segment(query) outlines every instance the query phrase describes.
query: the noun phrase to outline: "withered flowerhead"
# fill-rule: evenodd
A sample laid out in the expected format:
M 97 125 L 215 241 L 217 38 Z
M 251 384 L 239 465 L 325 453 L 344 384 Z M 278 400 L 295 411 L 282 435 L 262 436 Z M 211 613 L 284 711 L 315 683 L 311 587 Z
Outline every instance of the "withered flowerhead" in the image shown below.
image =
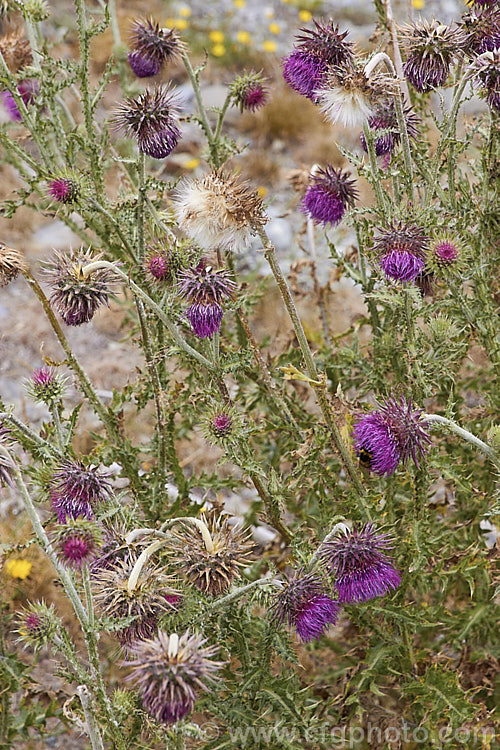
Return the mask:
M 484 53 L 477 58 L 471 67 L 475 74 L 474 82 L 486 100 L 490 107 L 500 113 L 500 47 Z
M 291 53 L 283 59 L 283 78 L 291 88 L 315 102 L 317 98 L 317 91 L 323 87 L 330 67 L 337 67 L 343 69 L 351 69 L 354 60 L 352 43 L 346 40 L 347 32 L 340 33 L 338 28 L 331 19 L 328 23 L 314 21 L 315 29 L 300 29 L 303 33 L 296 37 L 296 45 Z
M 362 69 L 353 69 L 345 70 L 338 68 L 331 68 L 321 88 L 317 90 L 317 101 L 322 111 L 333 124 L 339 122 L 345 127 L 360 127 L 374 114 L 377 103 L 391 93 L 391 80 L 379 73 L 373 73 L 368 77 Z
M 176 201 L 176 214 L 181 227 L 187 235 L 203 248 L 209 250 L 219 247 L 237 252 L 247 248 L 253 236 L 266 222 L 262 200 L 247 182 L 240 182 L 235 175 L 226 175 L 220 170 L 197 180 L 186 180 L 180 185 Z
M 22 31 L 16 29 L 0 37 L 0 51 L 3 56 L 8 67 L 13 73 L 17 73 L 21 69 L 32 62 L 32 55 L 29 41 L 25 39 Z
M 435 20 L 430 21 L 424 20 L 417 23 L 405 26 L 401 32 L 401 38 L 407 54 L 407 58 L 403 68 L 405 75 L 416 90 L 422 93 L 426 93 L 437 87 L 442 86 L 448 77 L 452 62 L 461 55 L 467 37 L 459 27 L 454 28 L 441 24 Z
M 223 662 L 217 662 L 212 659 L 218 648 L 212 646 L 205 646 L 206 640 L 197 634 L 190 635 L 189 631 L 180 637 L 176 634 L 167 635 L 164 631 L 159 631 L 156 637 L 136 644 L 132 653 L 133 658 L 126 663 L 133 668 L 127 679 L 135 682 L 139 690 L 144 709 L 160 722 L 167 725 L 176 723 L 192 711 L 199 690 L 208 691 L 207 683 L 214 683 L 217 679 L 214 673 L 223 666 Z
M 66 523 L 58 528 L 54 535 L 54 539 L 58 558 L 63 566 L 78 570 L 85 566 L 91 565 L 98 555 L 102 540 L 102 532 L 99 526 L 95 523 L 79 518 L 80 519 L 67 521 Z
M 106 566 L 93 570 L 92 583 L 97 607 L 101 615 L 116 621 L 134 618 L 131 622 L 114 631 L 122 646 L 127 649 L 135 646 L 137 642 L 152 637 L 156 631 L 159 619 L 164 612 L 175 610 L 174 605 L 168 601 L 167 597 L 179 594 L 171 586 L 172 579 L 166 575 L 161 567 L 146 564 L 142 569 L 135 587 L 129 592 L 128 581 L 138 557 L 131 552 L 125 559 L 116 559 Z
M 50 300 L 67 325 L 77 326 L 90 321 L 99 307 L 107 305 L 113 279 L 113 272 L 106 268 L 98 268 L 84 275 L 83 270 L 88 264 L 98 261 L 103 257 L 101 253 L 96 254 L 82 248 L 68 253 L 55 252 L 53 261 L 46 264 L 44 274 L 53 291 Z
M 219 596 L 225 593 L 240 575 L 238 568 L 248 566 L 254 545 L 247 531 L 238 526 L 232 526 L 227 516 L 222 518 L 202 519 L 205 523 L 212 539 L 212 544 L 210 549 L 198 528 L 187 524 L 184 529 L 173 533 L 170 549 L 174 554 L 175 563 L 186 580 L 208 596 Z
M 159 24 L 151 18 L 144 20 L 137 20 L 133 23 L 130 38 L 131 51 L 128 56 L 128 61 L 133 71 L 137 77 L 147 77 L 156 75 L 163 65 L 182 53 L 183 45 L 175 30 L 166 28 L 161 28 Z
M 17 274 L 26 272 L 28 268 L 21 254 L 17 251 L 0 242 L 0 287 L 6 286 L 8 284 L 17 277 Z
M 128 137 L 135 139 L 141 152 L 156 159 L 166 158 L 176 147 L 181 136 L 178 124 L 178 101 L 175 95 L 166 87 L 159 87 L 151 90 L 147 89 L 135 98 L 127 98 L 116 111 L 113 117 L 113 121 L 117 128 L 124 130 Z
M 262 107 L 266 103 L 268 96 L 268 92 L 265 86 L 266 79 L 259 73 L 251 71 L 236 77 L 229 88 L 234 103 L 239 107 L 241 111 L 247 110 L 253 112 Z
M 399 221 L 380 231 L 374 243 L 373 250 L 382 268 L 387 276 L 397 281 L 407 282 L 414 281 L 422 272 L 426 264 L 426 257 L 429 245 L 429 241 L 423 229 L 413 222 L 406 223 Z
M 488 51 L 492 51 L 496 48 L 500 48 L 500 6 L 496 7 L 491 6 L 472 8 L 469 13 L 465 14 L 462 18 L 462 28 L 466 35 L 465 50 L 470 57 L 474 57 Z
M 329 223 L 334 225 L 340 222 L 347 208 L 353 205 L 358 195 L 354 180 L 349 179 L 350 173 L 341 169 L 335 170 L 332 165 L 328 165 L 323 169 L 319 169 L 312 177 L 302 202 L 302 210 L 315 221 L 324 225 Z
M 372 115 L 368 121 L 368 127 L 374 132 L 375 140 L 375 152 L 377 156 L 383 156 L 391 153 L 399 143 L 401 139 L 395 108 L 394 99 L 386 99 L 377 105 Z M 409 137 L 416 138 L 420 121 L 420 117 L 416 114 L 411 106 L 405 108 L 403 112 Z M 362 146 L 365 152 L 368 150 L 364 133 L 361 133 L 360 138 Z
M 294 627 L 301 639 L 305 642 L 320 638 L 331 624 L 336 623 L 340 609 L 339 604 L 327 595 L 326 585 L 320 575 L 299 570 L 294 573 L 284 584 L 283 588 L 278 595 L 272 609 L 272 617 L 280 624 L 286 623 L 289 627 Z
M 50 495 L 53 509 L 57 516 L 59 523 L 65 524 L 68 519 L 76 519 L 80 516 L 86 519 L 93 519 L 96 511 L 101 505 L 109 501 L 112 491 L 109 481 L 109 473 L 98 471 L 97 467 L 85 465 L 78 461 L 65 461 L 53 472 L 50 483 Z

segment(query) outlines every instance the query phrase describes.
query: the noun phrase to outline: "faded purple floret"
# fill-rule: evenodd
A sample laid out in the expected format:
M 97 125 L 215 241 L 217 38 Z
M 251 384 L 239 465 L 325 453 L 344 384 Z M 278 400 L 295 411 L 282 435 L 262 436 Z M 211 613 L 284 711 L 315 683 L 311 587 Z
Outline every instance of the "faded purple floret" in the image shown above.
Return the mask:
M 462 18 L 462 27 L 467 36 L 466 37 L 465 49 L 469 56 L 474 57 L 487 51 L 491 51 L 500 47 L 500 7 L 486 6 L 473 9 Z
M 300 94 L 315 102 L 317 98 L 316 91 L 321 88 L 326 76 L 327 71 L 327 67 L 322 60 L 304 51 L 299 50 L 295 50 L 283 59 L 283 77 L 288 85 Z
M 195 268 L 185 269 L 179 273 L 178 278 L 177 289 L 180 296 L 192 302 L 205 304 L 212 303 L 222 304 L 224 300 L 233 298 L 237 285 L 231 277 L 231 273 L 226 269 L 214 269 L 210 264 L 209 266 L 203 258 Z
M 18 91 L 25 105 L 32 103 L 35 99 L 38 92 L 38 82 L 35 80 L 26 80 L 18 84 Z M 10 118 L 13 121 L 22 121 L 22 116 L 10 91 L 1 92 L 4 105 L 6 108 Z
M 321 637 L 331 624 L 336 623 L 340 609 L 339 604 L 327 595 L 324 582 L 320 576 L 314 573 L 304 574 L 299 570 L 295 575 L 286 582 L 274 605 L 273 618 L 280 624 L 287 623 L 290 627 L 294 627 L 303 641 L 307 642 Z
M 74 180 L 67 178 L 57 178 L 48 183 L 47 193 L 50 197 L 61 203 L 70 203 L 76 200 L 79 194 L 79 186 Z
M 113 490 L 108 480 L 109 473 L 98 473 L 97 467 L 85 467 L 81 462 L 66 462 L 53 473 L 50 485 L 50 494 L 52 502 L 52 507 L 57 516 L 59 523 L 65 524 L 68 518 L 75 519 L 81 516 L 87 519 L 94 518 L 95 510 L 110 499 Z
M 491 107 L 500 112 L 500 47 L 484 53 L 477 58 L 471 67 L 475 74 L 475 84 L 481 87 L 483 95 L 485 96 L 486 100 Z
M 161 66 L 159 62 L 144 55 L 137 51 L 133 51 L 128 54 L 127 59 L 130 66 L 135 75 L 140 78 L 152 77 L 158 74 L 161 68 Z
M 391 475 L 401 461 L 405 466 L 411 457 L 418 467 L 419 458 L 424 456 L 431 440 L 421 419 L 422 410 L 414 408 L 411 400 L 401 396 L 399 400 L 392 396 L 383 400 L 382 405 L 370 413 L 363 415 L 356 420 L 353 430 L 353 440 L 355 449 L 364 465 L 372 471 L 380 475 Z
M 322 543 L 318 554 L 330 573 L 335 576 L 335 581 L 340 603 L 362 602 L 383 595 L 399 586 L 402 578 L 385 551 L 393 547 L 393 540 L 387 533 L 377 532 L 373 524 L 366 524 L 360 528 L 355 525 L 352 531 L 339 532 L 334 538 Z
M 156 133 L 152 133 L 143 138 L 138 139 L 139 150 L 143 153 L 157 159 L 165 159 L 174 150 L 181 136 L 179 128 L 172 122 L 169 126 Z
M 368 127 L 375 132 L 375 152 L 377 156 L 382 156 L 391 153 L 401 140 L 401 135 L 399 131 L 395 107 L 392 99 L 378 106 L 374 115 L 368 119 Z M 409 138 L 415 138 L 418 133 L 418 126 L 420 122 L 418 115 L 414 112 L 412 107 L 407 107 L 404 111 L 404 115 Z M 367 153 L 367 146 L 364 133 L 361 133 L 360 138 L 363 150 Z M 377 135 L 377 131 L 386 131 L 381 136 Z
M 242 94 L 240 100 L 242 108 L 253 112 L 262 107 L 265 103 L 268 97 L 268 94 L 265 88 L 260 84 L 256 84 L 253 86 L 249 86 Z
M 427 93 L 434 89 L 443 85 L 448 77 L 450 68 L 450 63 L 446 64 L 438 57 L 415 55 L 411 55 L 404 64 L 403 69 L 405 75 L 416 90 L 421 93 Z
M 75 529 L 61 540 L 58 550 L 60 559 L 63 564 L 73 569 L 78 569 L 92 562 L 96 556 L 96 545 L 95 540 L 92 534 Z
M 167 157 L 177 145 L 181 135 L 177 119 L 178 110 L 176 97 L 166 88 L 156 88 L 152 90 L 147 90 L 135 98 L 127 98 L 116 112 L 112 120 L 117 127 L 125 131 L 128 136 L 135 139 L 141 152 L 154 158 L 162 159 Z
M 435 260 L 439 263 L 447 265 L 455 262 L 459 256 L 459 251 L 455 243 L 445 240 L 434 244 L 433 249 Z
M 156 279 L 161 281 L 165 279 L 170 277 L 171 273 L 169 264 L 167 258 L 163 256 L 159 255 L 158 256 L 152 255 L 147 262 L 147 269 L 152 276 Z
M 354 180 L 349 179 L 350 173 L 334 169 L 330 164 L 324 169 L 320 169 L 312 178 L 312 184 L 308 187 L 302 202 L 302 209 L 312 219 L 325 225 L 329 223 L 336 224 L 341 220 L 347 207 L 353 205 L 357 196 L 357 192 L 354 186 Z
M 405 282 L 414 281 L 417 276 L 421 274 L 426 264 L 426 257 L 429 247 L 429 241 L 422 228 L 415 224 L 398 222 L 381 231 L 374 244 L 373 249 L 385 274 L 394 280 Z
M 224 413 L 220 413 L 213 416 L 211 427 L 214 432 L 218 435 L 223 436 L 228 434 L 232 430 L 233 422 L 232 417 L 228 414 Z
M 196 303 L 190 306 L 186 311 L 186 315 L 192 327 L 194 334 L 201 339 L 212 337 L 220 328 L 223 316 L 223 311 L 219 304 L 215 303 L 201 304 Z

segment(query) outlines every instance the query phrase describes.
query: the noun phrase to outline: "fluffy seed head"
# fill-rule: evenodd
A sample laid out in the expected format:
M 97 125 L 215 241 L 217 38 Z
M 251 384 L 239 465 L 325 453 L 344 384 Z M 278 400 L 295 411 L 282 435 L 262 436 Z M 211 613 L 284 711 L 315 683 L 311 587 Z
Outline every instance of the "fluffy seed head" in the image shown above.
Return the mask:
M 133 659 L 126 663 L 133 669 L 127 679 L 135 683 L 140 693 L 144 709 L 158 721 L 166 725 L 174 724 L 192 711 L 199 690 L 208 691 L 208 684 L 213 684 L 217 678 L 214 673 L 223 666 L 223 662 L 214 661 L 213 657 L 217 650 L 215 646 L 205 646 L 206 640 L 195 634 L 191 635 L 188 631 L 180 637 L 176 634 L 168 635 L 163 631 L 159 631 L 156 637 L 136 644 L 132 653 Z
M 285 623 L 295 628 L 302 641 L 307 642 L 321 637 L 331 624 L 336 623 L 340 609 L 339 604 L 327 595 L 325 583 L 319 575 L 314 573 L 305 574 L 300 570 L 287 580 L 283 588 L 278 595 L 274 604 L 272 617 L 280 624 Z
M 253 235 L 266 223 L 262 201 L 255 190 L 251 189 L 247 182 L 241 182 L 233 175 L 226 175 L 220 170 L 197 180 L 185 181 L 180 186 L 176 200 L 176 214 L 181 227 L 187 235 L 203 248 L 209 250 L 216 247 L 236 251 L 247 249 Z
M 0 242 L 0 287 L 5 286 L 15 279 L 19 273 L 23 273 L 27 272 L 28 268 L 21 254 L 16 250 L 11 248 Z
M 230 524 L 227 517 L 221 518 L 202 519 L 208 527 L 214 548 L 208 549 L 200 531 L 197 527 L 188 525 L 181 531 L 177 531 L 173 534 L 170 549 L 174 554 L 174 560 L 186 580 L 206 595 L 213 597 L 223 595 L 240 575 L 239 568 L 248 565 L 254 546 L 247 531 L 238 526 Z
M 162 66 L 181 54 L 184 47 L 175 30 L 161 27 L 153 18 L 143 20 L 137 20 L 133 23 L 130 36 L 130 43 L 132 50 L 128 57 L 132 69 L 139 78 L 157 74 Z M 145 72 L 149 65 L 149 70 L 156 72 Z
M 360 127 L 374 115 L 376 104 L 382 97 L 386 97 L 389 89 L 389 83 L 387 78 L 379 74 L 367 77 L 363 71 L 351 69 L 346 71 L 339 68 L 333 68 L 323 85 L 316 93 L 319 106 L 328 119 L 333 123 L 339 122 L 345 127 Z
M 418 467 L 419 458 L 424 456 L 431 440 L 421 418 L 422 410 L 414 408 L 412 401 L 402 396 L 398 398 L 390 396 L 375 410 L 356 419 L 353 430 L 353 438 L 354 446 L 364 466 L 379 475 L 392 475 L 400 462 L 405 466 L 412 459 Z
M 252 71 L 236 77 L 229 88 L 233 101 L 240 109 L 240 111 L 248 110 L 252 112 L 263 107 L 268 98 L 268 92 L 265 86 L 266 79 L 259 73 Z
M 430 22 L 424 20 L 415 24 L 407 25 L 402 30 L 401 37 L 407 53 L 407 58 L 403 68 L 405 75 L 416 90 L 422 93 L 426 93 L 437 87 L 442 86 L 448 77 L 451 64 L 455 58 L 459 56 L 467 38 L 459 27 L 454 28 L 441 24 L 435 20 Z
M 17 85 L 18 92 L 26 106 L 34 102 L 39 89 L 38 81 L 34 80 L 24 80 Z M 22 116 L 18 108 L 14 98 L 10 91 L 3 91 L 1 93 L 4 105 L 11 120 L 19 122 L 22 120 Z
M 55 252 L 53 261 L 46 264 L 44 274 L 53 291 L 50 300 L 67 325 L 77 326 L 90 321 L 99 307 L 107 305 L 113 276 L 112 271 L 106 268 L 94 269 L 87 275 L 83 275 L 83 268 L 90 263 L 97 261 L 103 256 L 100 252 L 96 254 L 82 248 L 66 253 Z
M 124 648 L 129 649 L 136 646 L 137 642 L 152 637 L 157 629 L 158 621 L 163 613 L 174 610 L 174 605 L 167 600 L 167 596 L 179 593 L 171 588 L 171 580 L 160 567 L 147 564 L 143 567 L 136 585 L 132 592 L 128 592 L 128 580 L 138 557 L 131 552 L 125 559 L 115 559 L 105 567 L 93 570 L 92 582 L 97 607 L 101 615 L 116 621 L 113 631 Z M 119 621 L 128 620 L 125 625 Z
M 315 221 L 324 225 L 330 223 L 334 225 L 340 222 L 347 207 L 353 206 L 358 195 L 354 180 L 349 179 L 350 173 L 335 169 L 330 164 L 323 169 L 319 169 L 313 176 L 302 201 L 302 210 Z
M 29 395 L 36 401 L 50 406 L 60 400 L 64 394 L 66 379 L 60 375 L 51 367 L 44 366 L 34 370 L 26 386 Z
M 377 156 L 383 156 L 391 153 L 401 140 L 401 135 L 399 131 L 395 107 L 393 99 L 389 99 L 377 105 L 376 109 L 368 121 L 368 127 L 375 133 L 375 152 Z M 418 127 L 420 119 L 411 106 L 404 109 L 404 115 L 409 138 L 415 138 L 418 134 Z M 367 152 L 367 145 L 364 133 L 361 133 L 360 138 L 363 150 Z
M 98 554 L 102 539 L 102 534 L 100 528 L 94 523 L 80 519 L 76 520 L 70 520 L 57 530 L 55 537 L 55 541 L 58 557 L 63 566 L 78 570 L 85 566 L 92 564 Z
M 154 158 L 161 159 L 166 158 L 176 147 L 181 135 L 178 125 L 178 101 L 175 95 L 166 87 L 159 87 L 152 90 L 148 89 L 135 98 L 127 98 L 116 111 L 113 120 L 117 128 L 124 130 L 128 137 L 135 139 L 141 152 Z
M 500 47 L 484 53 L 477 58 L 471 67 L 475 74 L 475 84 L 479 87 L 482 94 L 485 98 L 490 107 L 500 113 Z
M 320 546 L 319 555 L 329 572 L 335 576 L 335 581 L 340 603 L 362 602 L 383 595 L 399 586 L 401 577 L 386 552 L 394 546 L 393 541 L 388 534 L 377 531 L 373 524 L 367 524 L 361 527 L 354 526 L 351 532 L 346 528 Z
M 19 636 L 18 641 L 32 648 L 37 651 L 49 644 L 51 639 L 62 625 L 59 619 L 56 615 L 53 604 L 48 606 L 42 601 L 37 602 L 29 602 L 26 608 L 20 612 L 18 620 L 18 628 L 17 632 Z
M 81 194 L 81 187 L 79 183 L 73 179 L 65 177 L 57 177 L 49 182 L 47 188 L 47 194 L 59 203 L 68 204 L 76 202 Z
M 66 461 L 53 472 L 50 483 L 50 492 L 52 507 L 56 514 L 59 523 L 64 524 L 68 519 L 76 519 L 81 516 L 86 519 L 93 519 L 96 511 L 101 505 L 109 501 L 113 490 L 108 480 L 109 473 L 98 471 L 97 467 L 84 465 L 83 463 Z
M 382 268 L 387 276 L 397 281 L 407 282 L 415 280 L 422 272 L 425 267 L 428 248 L 428 239 L 422 228 L 413 223 L 405 223 L 401 221 L 393 224 L 380 232 L 374 243 L 373 250 Z

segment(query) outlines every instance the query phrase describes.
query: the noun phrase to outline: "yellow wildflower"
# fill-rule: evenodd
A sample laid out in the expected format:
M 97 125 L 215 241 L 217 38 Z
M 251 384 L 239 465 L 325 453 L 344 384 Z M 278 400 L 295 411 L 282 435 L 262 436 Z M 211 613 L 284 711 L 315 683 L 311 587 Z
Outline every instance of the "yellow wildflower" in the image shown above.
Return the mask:
M 173 27 L 177 29 L 178 30 L 185 30 L 189 27 L 189 23 L 187 19 L 183 18 L 176 18 L 171 20 L 174 22 L 170 25 Z
M 269 31 L 273 34 L 279 34 L 281 30 L 281 28 L 279 24 L 275 22 L 273 22 L 269 24 Z
M 412 0 L 412 4 L 413 6 L 416 10 L 420 10 L 424 8 L 425 4 L 425 0 Z
M 240 9 L 245 7 L 246 5 L 246 1 L 244 0 L 234 0 L 234 3 L 235 7 Z
M 32 567 L 32 563 L 26 560 L 22 559 L 11 559 L 6 562 L 5 567 L 7 574 L 14 578 L 18 579 L 23 580 L 28 577 L 31 571 Z
M 211 53 L 216 57 L 220 57 L 224 56 L 226 52 L 226 48 L 223 44 L 217 43 L 219 44 L 214 44 L 212 48 L 211 49 Z
M 305 22 L 309 22 L 312 17 L 312 13 L 308 10 L 304 9 L 299 11 L 299 17 L 301 21 Z
M 268 192 L 268 190 L 266 187 L 261 185 L 257 187 L 257 192 L 260 198 L 265 198 Z
M 275 41 L 271 40 L 264 40 L 262 44 L 262 47 L 264 51 L 268 52 L 272 52 L 276 51 L 277 46 Z
M 214 30 L 210 32 L 209 36 L 210 40 L 216 44 L 222 44 L 225 38 L 224 33 L 218 30 Z
M 238 31 L 236 35 L 236 38 L 239 43 L 244 44 L 251 44 L 252 40 L 251 35 L 248 31 Z
M 194 157 L 184 163 L 184 168 L 188 170 L 194 170 L 200 163 L 200 159 L 196 157 Z
M 191 16 L 192 12 L 190 8 L 185 6 L 179 9 L 179 15 L 182 17 L 187 18 Z

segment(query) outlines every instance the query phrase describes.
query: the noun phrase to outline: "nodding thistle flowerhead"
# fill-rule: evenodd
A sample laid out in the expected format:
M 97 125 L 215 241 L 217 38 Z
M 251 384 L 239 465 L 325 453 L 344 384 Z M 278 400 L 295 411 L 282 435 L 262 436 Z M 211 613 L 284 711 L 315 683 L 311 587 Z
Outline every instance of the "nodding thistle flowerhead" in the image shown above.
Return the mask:
M 11 248 L 0 242 L 0 287 L 5 286 L 15 279 L 19 273 L 23 273 L 27 272 L 28 268 L 21 254 L 16 250 Z
M 142 78 L 156 75 L 164 65 L 182 53 L 183 45 L 174 29 L 162 28 L 157 22 L 151 19 L 134 21 L 130 37 L 131 51 L 128 56 L 128 61 L 132 70 L 136 76 Z
M 156 631 L 159 619 L 163 613 L 174 610 L 175 606 L 167 600 L 167 596 L 179 593 L 170 587 L 171 580 L 159 567 L 145 564 L 133 589 L 129 592 L 128 581 L 138 557 L 132 553 L 125 559 L 116 559 L 109 565 L 93 571 L 92 581 L 97 607 L 102 616 L 118 621 L 113 629 L 122 647 L 129 649 L 136 646 L 137 642 L 152 637 Z M 125 620 L 125 625 L 119 622 Z
M 345 127 L 360 127 L 374 115 L 376 104 L 390 93 L 390 82 L 388 78 L 380 74 L 374 74 L 367 76 L 363 70 L 332 68 L 321 88 L 317 90 L 317 101 L 322 111 L 333 124 L 339 122 Z
M 302 210 L 313 220 L 324 225 L 330 223 L 334 225 L 339 223 L 348 207 L 353 206 L 358 194 L 355 186 L 355 181 L 349 179 L 351 173 L 334 169 L 332 165 L 327 165 L 324 169 L 320 169 L 311 177 L 311 183 L 308 187 L 301 204 Z
M 60 465 L 52 475 L 50 483 L 50 495 L 53 509 L 57 516 L 58 522 L 64 524 L 68 519 L 76 519 L 80 516 L 86 519 L 93 519 L 96 511 L 101 505 L 109 501 L 113 490 L 108 480 L 109 473 L 101 472 L 95 466 L 86 466 L 82 463 L 66 461 Z
M 212 646 L 204 646 L 207 640 L 195 634 L 191 635 L 188 631 L 180 637 L 174 633 L 169 636 L 163 631 L 159 631 L 156 637 L 136 644 L 132 654 L 134 658 L 126 663 L 133 668 L 127 679 L 136 683 L 140 693 L 144 709 L 158 721 L 167 725 L 176 723 L 192 711 L 198 690 L 208 690 L 207 683 L 214 683 L 217 678 L 214 673 L 223 666 L 223 662 L 217 662 L 212 659 L 218 648 Z
M 407 53 L 407 59 L 403 66 L 404 74 L 416 90 L 421 93 L 426 93 L 437 87 L 442 86 L 448 77 L 451 64 L 463 48 L 466 38 L 462 31 L 458 28 L 453 29 L 434 20 L 430 22 L 424 20 L 419 23 L 408 25 L 403 28 L 401 37 Z
M 286 581 L 273 606 L 273 618 L 280 624 L 285 623 L 294 628 L 304 643 L 321 637 L 329 626 L 336 623 L 340 609 L 339 603 L 327 595 L 324 581 L 318 574 L 314 573 L 305 574 L 300 570 Z
M 419 458 L 424 456 L 431 440 L 421 419 L 422 410 L 414 408 L 412 400 L 401 396 L 399 400 L 392 395 L 374 410 L 357 418 L 353 430 L 353 443 L 361 462 L 371 471 L 380 475 L 391 475 L 400 463 L 406 465 L 411 457 L 417 466 Z
M 51 406 L 62 398 L 65 391 L 66 378 L 64 378 L 60 375 L 51 367 L 44 366 L 34 370 L 30 378 L 27 383 L 27 390 L 29 395 L 36 401 Z
M 71 569 L 78 570 L 87 565 L 91 565 L 96 558 L 98 554 L 102 539 L 102 534 L 100 528 L 94 523 L 80 519 L 76 520 L 70 520 L 58 529 L 55 535 L 55 541 L 58 558 L 62 565 Z
M 166 158 L 176 147 L 181 136 L 178 124 L 178 101 L 175 95 L 166 87 L 151 90 L 147 89 L 136 98 L 127 98 L 115 113 L 113 120 L 117 128 L 124 130 L 129 137 L 135 139 L 141 152 L 156 159 Z
M 81 195 L 81 186 L 78 181 L 69 177 L 61 176 L 53 179 L 48 183 L 47 190 L 47 195 L 60 203 L 67 204 L 75 203 Z
M 377 156 L 383 156 L 391 153 L 401 140 L 394 103 L 394 99 L 387 99 L 376 106 L 373 114 L 368 120 L 368 127 L 374 132 L 375 140 L 375 152 Z M 404 115 L 409 138 L 416 138 L 420 121 L 419 117 L 411 106 L 404 109 Z M 360 138 L 363 150 L 367 152 L 367 146 L 364 133 L 361 133 Z
M 231 525 L 227 517 L 221 518 L 213 518 L 209 520 L 202 518 L 212 539 L 210 544 L 197 527 L 187 526 L 181 531 L 177 531 L 173 534 L 170 549 L 174 554 L 174 560 L 180 571 L 188 582 L 206 595 L 214 597 L 224 594 L 236 579 L 240 577 L 239 568 L 247 566 L 253 550 L 253 543 L 248 533 L 239 526 Z
M 34 80 L 26 80 L 19 83 L 17 87 L 20 96 L 25 105 L 28 105 L 34 102 L 39 89 L 38 81 Z M 11 120 L 19 122 L 23 119 L 11 91 L 3 91 L 1 93 L 4 105 Z
M 478 57 L 471 67 L 475 74 L 475 83 L 480 89 L 490 107 L 500 113 L 500 47 L 484 53 Z
M 49 644 L 51 639 L 62 625 L 55 612 L 53 603 L 47 606 L 43 600 L 38 602 L 29 602 L 26 608 L 21 611 L 18 620 L 18 628 L 17 632 L 19 636 L 18 641 L 32 648 L 37 651 Z
M 230 277 L 230 272 L 225 269 L 214 269 L 203 260 L 193 269 L 187 269 L 179 273 L 177 286 L 179 295 L 192 303 L 185 313 L 191 324 L 193 331 L 198 338 L 205 338 L 210 337 L 219 330 L 222 321 L 223 313 L 222 304 L 225 300 L 233 298 L 236 284 Z
M 99 268 L 92 270 L 87 274 L 83 274 L 83 269 L 89 264 L 97 261 L 103 257 L 101 253 L 93 254 L 90 250 L 84 251 L 82 247 L 67 254 L 55 252 L 53 261 L 45 265 L 45 275 L 53 291 L 50 300 L 67 325 L 77 326 L 90 321 L 99 307 L 107 304 L 113 277 L 112 270 Z
M 283 77 L 287 84 L 300 94 L 315 102 L 317 98 L 317 90 L 323 87 L 329 67 L 351 68 L 354 60 L 352 43 L 345 40 L 348 32 L 340 33 L 338 28 L 331 19 L 327 24 L 314 21 L 315 29 L 301 29 L 303 34 L 297 36 L 296 46 L 289 56 L 283 58 Z
M 335 576 L 335 585 L 338 591 L 339 601 L 343 603 L 362 602 L 385 594 L 392 589 L 397 589 L 402 578 L 385 551 L 394 547 L 392 538 L 388 534 L 377 531 L 374 525 L 369 523 L 361 527 L 354 526 L 352 531 L 346 529 L 320 545 L 319 555 L 330 573 Z
M 197 180 L 183 181 L 179 189 L 176 201 L 176 214 L 181 227 L 191 239 L 195 241 L 201 248 L 209 250 L 218 247 L 236 252 L 247 248 L 253 235 L 266 223 L 262 201 L 255 190 L 251 189 L 247 182 L 241 182 L 233 175 L 226 175 L 220 170 Z
M 386 229 L 381 231 L 375 241 L 373 249 L 383 270 L 388 277 L 398 281 L 406 282 L 413 281 L 421 274 L 426 264 L 426 256 L 428 249 L 428 238 L 421 227 L 413 223 L 406 223 L 400 221 L 393 224 Z
M 253 112 L 262 107 L 266 103 L 268 96 L 268 92 L 264 84 L 266 80 L 261 73 L 252 71 L 236 77 L 229 88 L 233 101 L 240 109 L 240 111 L 248 110 Z
M 500 48 L 500 7 L 486 7 L 474 8 L 468 13 L 462 17 L 462 28 L 466 35 L 465 50 L 469 56 L 474 57 L 488 51 L 492 51 L 496 48 Z

